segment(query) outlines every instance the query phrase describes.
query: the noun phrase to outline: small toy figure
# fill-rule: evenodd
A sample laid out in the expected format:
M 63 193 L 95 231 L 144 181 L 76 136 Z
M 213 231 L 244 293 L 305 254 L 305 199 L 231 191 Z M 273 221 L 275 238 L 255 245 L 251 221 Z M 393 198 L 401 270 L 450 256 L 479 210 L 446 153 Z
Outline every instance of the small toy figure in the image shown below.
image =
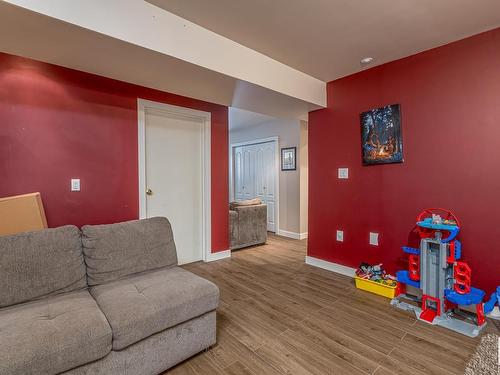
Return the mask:
M 443 221 L 440 215 L 434 214 L 432 214 L 432 224 L 436 224 L 438 225 L 443 223 Z

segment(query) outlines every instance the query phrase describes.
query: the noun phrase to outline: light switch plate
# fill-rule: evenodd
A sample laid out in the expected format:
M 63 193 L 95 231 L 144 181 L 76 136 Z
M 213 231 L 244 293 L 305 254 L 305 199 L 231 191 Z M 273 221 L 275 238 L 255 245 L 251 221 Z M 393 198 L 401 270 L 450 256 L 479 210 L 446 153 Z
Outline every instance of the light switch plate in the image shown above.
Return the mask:
M 379 244 L 378 240 L 379 234 L 377 233 L 370 232 L 369 237 L 369 244 L 371 245 L 378 246 Z
M 80 179 L 71 179 L 71 191 L 80 191 Z
M 341 179 L 348 179 L 349 172 L 348 168 L 338 168 L 338 178 Z
M 340 242 L 343 242 L 344 236 L 344 232 L 340 230 L 337 230 L 336 233 L 336 240 Z

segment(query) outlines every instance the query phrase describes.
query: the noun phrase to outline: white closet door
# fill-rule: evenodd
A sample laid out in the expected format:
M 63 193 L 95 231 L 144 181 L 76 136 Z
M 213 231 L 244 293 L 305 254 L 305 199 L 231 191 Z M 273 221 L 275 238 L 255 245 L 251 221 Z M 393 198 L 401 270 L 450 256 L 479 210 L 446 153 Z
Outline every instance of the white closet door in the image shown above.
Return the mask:
M 275 232 L 276 228 L 275 215 L 277 214 L 275 209 L 276 205 L 276 182 L 275 153 L 275 142 L 263 144 L 261 149 L 262 155 L 262 177 L 264 184 L 263 188 L 264 192 L 264 200 L 267 205 L 268 227 L 269 231 Z
M 244 199 L 243 180 L 243 169 L 244 171 L 243 162 L 243 147 L 236 147 L 234 150 L 234 154 L 233 158 L 234 162 L 234 196 L 235 200 L 239 201 Z
M 264 150 L 261 143 L 254 147 L 255 153 L 255 183 L 256 197 L 260 198 L 264 202 L 266 202 L 266 178 L 265 171 L 266 169 L 264 157 Z
M 275 142 L 268 142 L 255 145 L 255 174 L 256 196 L 260 198 L 267 206 L 267 226 L 269 231 L 275 231 L 275 204 L 276 198 L 275 185 L 276 187 L 275 178 L 276 171 L 275 166 Z
M 243 184 L 243 200 L 251 199 L 255 198 L 255 146 L 244 146 L 243 149 L 243 174 L 242 178 Z
M 267 227 L 269 231 L 276 232 L 276 210 L 277 180 L 275 160 L 276 146 L 275 142 L 262 143 L 235 147 L 233 158 L 234 194 L 235 200 L 241 200 L 252 199 L 256 197 L 260 198 L 267 206 Z

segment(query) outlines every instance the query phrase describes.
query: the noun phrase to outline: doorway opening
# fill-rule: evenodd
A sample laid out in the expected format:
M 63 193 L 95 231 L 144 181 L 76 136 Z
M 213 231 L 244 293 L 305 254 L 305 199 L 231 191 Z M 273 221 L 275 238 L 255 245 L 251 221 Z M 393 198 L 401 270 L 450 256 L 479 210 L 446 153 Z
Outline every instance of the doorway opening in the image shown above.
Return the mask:
M 229 181 L 230 201 L 236 204 L 241 201 L 250 202 L 256 199 L 267 207 L 267 215 L 265 226 L 258 222 L 254 226 L 247 222 L 244 228 L 244 232 L 253 232 L 264 227 L 270 232 L 274 232 L 278 235 L 296 239 L 307 239 L 307 203 L 308 167 L 307 158 L 308 130 L 306 121 L 277 118 L 267 115 L 234 108 L 229 108 Z M 239 248 L 245 244 L 240 241 Z M 257 234 L 255 238 L 263 238 Z
M 267 205 L 267 230 L 274 233 L 279 227 L 279 181 L 279 137 L 271 137 L 264 139 L 259 139 L 231 144 L 230 149 L 230 164 L 233 166 L 230 169 L 230 179 L 232 179 L 230 195 L 233 201 L 241 201 L 259 198 L 263 204 Z

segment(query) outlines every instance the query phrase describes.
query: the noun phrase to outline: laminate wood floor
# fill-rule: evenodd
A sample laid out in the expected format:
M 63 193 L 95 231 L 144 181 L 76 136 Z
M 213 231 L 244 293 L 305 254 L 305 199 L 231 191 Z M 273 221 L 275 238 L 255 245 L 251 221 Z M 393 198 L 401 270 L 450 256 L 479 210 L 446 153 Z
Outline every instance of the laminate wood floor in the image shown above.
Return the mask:
M 217 314 L 217 344 L 210 349 L 180 364 L 169 371 L 169 375 L 199 375 L 222 374 L 262 375 L 303 374 L 396 374 L 429 375 L 463 374 L 466 363 L 479 341 L 444 329 L 419 322 L 411 314 L 391 307 L 388 300 L 356 289 L 352 279 L 305 264 L 306 242 L 271 235 L 266 245 L 234 251 L 230 259 L 209 263 L 194 263 L 183 267 L 219 285 L 222 299 Z

